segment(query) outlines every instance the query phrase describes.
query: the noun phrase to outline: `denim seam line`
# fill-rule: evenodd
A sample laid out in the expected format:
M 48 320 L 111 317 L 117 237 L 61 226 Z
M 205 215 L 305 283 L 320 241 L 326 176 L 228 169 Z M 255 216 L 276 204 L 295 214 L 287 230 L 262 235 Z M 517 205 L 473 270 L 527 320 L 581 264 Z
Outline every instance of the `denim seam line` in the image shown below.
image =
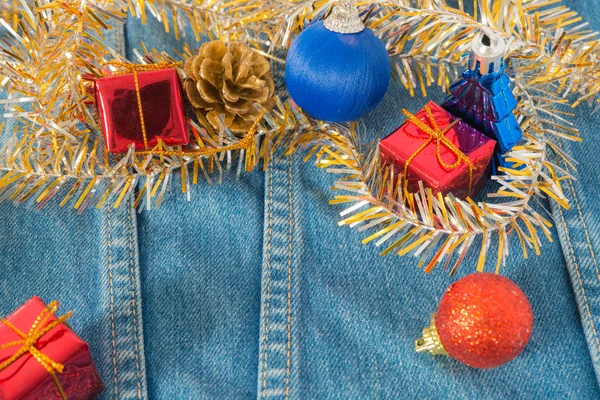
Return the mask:
M 107 208 L 107 222 L 108 226 L 107 233 L 108 259 L 109 284 L 110 302 L 111 328 L 111 335 L 112 355 L 113 367 L 114 399 L 119 400 L 118 385 L 118 378 L 117 355 L 115 335 L 115 324 L 114 301 L 113 271 L 112 241 L 111 234 L 112 230 L 111 213 L 110 208 Z
M 295 242 L 294 238 L 296 226 L 294 207 L 294 166 L 292 157 L 269 163 L 266 189 L 265 246 L 262 277 L 260 335 L 259 345 L 258 398 L 273 398 L 288 399 L 294 395 L 295 372 L 294 323 L 295 317 L 293 300 L 296 284 L 294 262 Z
M 129 253 L 129 266 L 131 285 L 131 293 L 133 325 L 133 331 L 136 369 L 137 381 L 137 392 L 138 400 L 142 400 L 141 379 L 139 349 L 138 343 L 139 339 L 137 332 L 137 319 L 136 304 L 135 281 L 133 247 L 134 238 L 133 237 L 133 217 L 131 211 L 131 207 L 128 207 L 128 213 L 127 217 L 128 225 Z M 122 35 L 123 33 L 121 29 L 116 29 L 117 46 L 119 54 L 124 55 L 122 45 L 123 40 Z
M 264 301 L 261 301 L 261 314 L 264 314 L 264 329 L 264 333 L 261 333 L 261 345 L 264 346 L 264 352 L 259 352 L 263 354 L 262 375 L 262 384 L 259 390 L 260 396 L 264 396 L 266 391 L 267 381 L 268 354 L 269 340 L 269 317 L 270 309 L 271 269 L 271 243 L 273 223 L 272 212 L 273 192 L 272 187 L 273 170 L 269 167 L 269 192 L 267 204 L 267 215 L 268 221 L 266 259 L 266 271 L 263 273 L 266 274 L 266 297 Z M 263 325 L 261 321 L 261 328 Z M 262 310 L 264 307 L 264 313 Z M 263 319 L 261 315 L 261 320 Z
M 293 192 L 293 162 L 290 160 L 289 171 L 289 215 L 288 258 L 287 281 L 287 341 L 286 364 L 286 375 L 285 392 L 286 400 L 289 399 L 290 387 L 291 361 L 291 333 L 292 323 L 291 318 L 292 310 L 291 301 L 292 268 L 293 246 L 294 221 L 293 214 L 293 207 L 294 203 Z
M 105 379 L 106 388 L 101 398 L 121 400 L 140 400 L 148 398 L 146 380 L 144 349 L 143 339 L 141 289 L 137 236 L 137 223 L 132 207 L 131 197 L 120 209 L 104 208 L 106 213 L 106 224 L 103 230 L 104 254 L 100 254 L 105 267 L 100 270 L 109 272 L 101 280 L 108 289 L 107 310 L 107 333 L 111 351 L 105 357 L 110 357 L 104 370 L 100 371 L 102 376 L 113 376 L 110 381 Z M 124 28 L 121 24 L 106 32 L 107 41 L 117 48 L 118 53 L 124 56 Z
M 588 250 L 589 248 L 590 255 L 592 259 L 596 274 L 596 278 L 600 281 L 600 272 L 598 268 L 596 257 L 591 243 L 590 238 L 589 232 L 583 215 L 579 200 L 573 185 L 571 181 L 569 180 L 568 184 L 575 200 L 577 211 L 583 227 L 585 234 Z
M 137 253 L 137 242 L 135 238 L 135 218 L 130 209 L 132 200 L 128 198 L 128 204 L 116 211 L 106 206 L 106 221 L 105 234 L 108 280 L 110 331 L 112 379 L 110 385 L 106 382 L 105 397 L 117 400 L 139 400 L 147 398 L 143 348 L 141 310 L 141 300 L 139 294 L 139 273 Z
M 568 228 L 562 209 L 557 206 L 561 219 L 561 224 L 565 231 L 569 249 L 567 260 L 567 266 L 570 259 L 575 270 L 571 271 L 571 278 L 574 284 L 574 288 L 584 327 L 584 331 L 588 340 L 588 345 L 590 349 L 591 355 L 596 372 L 597 377 L 600 377 L 600 372 L 597 361 L 599 356 L 600 346 L 600 341 L 598 337 L 585 288 L 581 274 L 580 268 L 570 236 L 571 234 Z M 585 325 L 589 325 L 589 329 L 585 329 Z M 577 282 L 573 279 L 577 277 Z M 591 334 L 589 333 L 591 329 Z
M 569 180 L 568 185 L 575 201 L 579 220 L 578 225 L 576 216 L 569 217 L 572 221 L 570 230 L 565 213 L 560 206 L 552 204 L 554 211 L 555 217 L 560 216 L 560 223 L 557 228 L 562 228 L 567 244 L 564 240 L 560 240 L 567 257 L 565 257 L 571 278 L 579 309 L 585 334 L 597 377 L 600 381 L 600 340 L 598 337 L 596 326 L 586 287 L 592 290 L 598 286 L 594 281 L 598 281 L 599 277 L 598 273 L 598 269 L 589 234 L 576 190 L 573 183 Z M 581 254 L 576 253 L 575 247 L 572 240 L 573 233 L 572 232 L 580 224 L 583 229 L 587 247 L 590 252 L 591 259 L 595 269 L 594 279 L 585 279 L 586 276 L 591 275 L 579 264 L 578 257 L 586 257 Z M 559 229 L 559 239 L 563 238 Z M 557 208 L 559 216 L 555 216 Z M 586 275 L 582 278 L 582 272 Z
M 140 301 L 138 299 L 141 295 L 141 291 L 139 285 L 140 281 L 136 277 L 136 269 L 139 273 L 139 259 L 136 257 L 137 253 L 137 236 L 136 223 L 131 206 L 128 209 L 129 235 L 129 260 L 131 288 L 131 302 L 133 317 L 133 328 L 137 383 L 138 400 L 141 400 L 146 392 L 145 380 L 142 371 L 145 371 L 143 352 L 141 350 L 143 346 L 141 307 Z

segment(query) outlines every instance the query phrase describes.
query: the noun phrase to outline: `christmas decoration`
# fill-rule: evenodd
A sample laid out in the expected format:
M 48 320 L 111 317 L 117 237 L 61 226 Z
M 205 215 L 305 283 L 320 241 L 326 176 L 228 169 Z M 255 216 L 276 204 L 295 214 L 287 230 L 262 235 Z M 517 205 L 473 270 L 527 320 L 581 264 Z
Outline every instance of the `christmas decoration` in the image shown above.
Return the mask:
M 382 254 L 413 254 L 428 273 L 440 265 L 454 273 L 470 251 L 478 253 L 476 269 L 483 270 L 492 250 L 497 248 L 496 270 L 506 261 L 510 240 L 518 240 L 526 258 L 532 251 L 539 255 L 543 242 L 540 236 L 550 237 L 550 224 L 537 204 L 541 195 L 567 208 L 570 204 L 561 187 L 575 168 L 559 142 L 564 140 L 581 141 L 578 130 L 564 111 L 564 105 L 600 107 L 594 100 L 600 91 L 598 62 L 600 55 L 596 33 L 586 29 L 574 12 L 552 0 L 477 3 L 470 15 L 459 1 L 455 8 L 445 1 L 360 2 L 358 6 L 360 19 L 384 44 L 392 64 L 392 74 L 412 96 L 418 91 L 425 96 L 435 85 L 445 92 L 466 68 L 465 54 L 475 35 L 485 28 L 505 41 L 510 68 L 505 69 L 519 103 L 514 112 L 523 128 L 523 139 L 505 157 L 510 164 L 500 176 L 491 176 L 499 189 L 488 194 L 492 201 L 473 202 L 434 194 L 425 188 L 406 194 L 397 187 L 397 177 L 380 168 L 378 148 L 357 140 L 363 124 L 327 124 L 306 114 L 292 102 L 279 100 L 287 95 L 283 88 L 272 97 L 276 107 L 258 120 L 241 140 L 230 132 L 189 121 L 190 143 L 184 150 L 161 143 L 148 151 L 131 149 L 117 156 L 107 155 L 84 81 L 88 75 L 97 78 L 110 74 L 106 62 L 128 62 L 101 36 L 106 27 L 124 23 L 125 17 L 156 18 L 177 38 L 191 31 L 196 39 L 208 37 L 226 42 L 243 42 L 271 61 L 273 75 L 282 74 L 285 62 L 282 56 L 298 34 L 330 14 L 339 1 L 215 0 L 208 5 L 192 0 L 112 0 L 108 2 L 38 0 L 2 6 L 0 57 L 1 90 L 10 95 L 1 104 L 7 124 L 0 137 L 0 200 L 39 210 L 50 204 L 73 208 L 79 213 L 95 208 L 123 206 L 131 196 L 135 208 L 159 208 L 169 188 L 175 185 L 191 200 L 190 186 L 202 180 L 219 183 L 224 173 L 251 171 L 280 154 L 308 151 L 305 160 L 315 159 L 318 167 L 340 175 L 334 205 L 344 204 L 342 225 L 370 232 L 364 242 L 382 246 Z M 174 63 L 194 56 L 188 46 L 182 52 L 147 50 L 142 43 L 131 61 L 140 64 Z
M 513 148 L 522 137 L 522 132 L 513 112 L 518 105 L 510 87 L 510 80 L 505 73 L 504 55 L 506 54 L 506 46 L 504 40 L 486 29 L 474 38 L 471 44 L 471 55 L 468 68 L 463 74 L 462 78 L 451 86 L 452 97 L 444 103 L 443 107 L 453 114 L 463 119 L 479 130 L 497 141 L 498 145 L 495 165 L 509 167 L 502 155 Z
M 56 399 L 83 400 L 92 399 L 104 389 L 93 362 L 88 345 L 75 334 L 65 322 L 71 316 L 71 312 L 59 317 L 54 316 L 58 308 L 58 302 L 54 301 L 47 306 L 37 297 L 33 297 L 12 314 L 0 322 L 0 398 L 4 400 L 35 399 L 51 400 Z
M 106 77 L 96 80 L 95 85 L 96 100 L 101 127 L 104 135 L 108 151 L 112 153 L 120 153 L 127 152 L 129 145 L 133 144 L 136 149 L 150 150 L 161 140 L 167 145 L 172 146 L 189 144 L 189 140 L 183 108 L 178 72 L 167 64 L 141 65 L 121 64 L 126 74 Z
M 224 127 L 229 129 L 235 134 L 246 134 L 260 113 L 256 105 L 260 105 L 263 109 L 270 110 L 275 106 L 272 97 L 274 93 L 274 84 L 270 70 L 270 65 L 266 58 L 262 56 L 245 44 L 237 42 L 230 43 L 227 47 L 222 41 L 216 40 L 202 45 L 197 55 L 188 59 L 183 67 L 187 77 L 184 84 L 187 95 L 198 117 L 202 121 L 205 117 L 214 129 L 220 129 L 219 117 L 223 116 Z
M 427 187 L 431 188 L 434 194 L 440 193 L 444 194 L 451 193 L 459 199 L 476 194 L 485 183 L 488 169 L 496 142 L 488 138 L 461 120 L 456 118 L 433 102 L 429 102 L 424 108 L 414 115 L 405 110 L 403 111 L 407 118 L 407 122 L 378 143 L 383 161 L 396 167 L 396 173 L 401 175 L 404 181 L 404 188 L 411 192 L 419 191 L 419 180 Z
M 289 50 L 286 61 L 285 78 L 288 91 L 296 104 L 313 117 L 330 122 L 342 122 L 356 120 L 376 107 L 382 100 L 387 90 L 390 78 L 390 62 L 386 48 L 370 29 L 365 28 L 359 17 L 358 11 L 354 8 L 351 1 L 346 0 L 334 8 L 332 14 L 324 21 L 315 22 L 301 33 L 295 40 Z
M 492 273 L 474 273 L 459 280 L 450 286 L 443 295 L 437 312 L 431 316 L 431 325 L 423 330 L 423 337 L 415 342 L 415 351 L 449 355 L 461 362 L 474 368 L 494 368 L 509 362 L 520 354 L 528 342 L 533 328 L 533 316 L 529 302 L 519 287 L 509 279 Z

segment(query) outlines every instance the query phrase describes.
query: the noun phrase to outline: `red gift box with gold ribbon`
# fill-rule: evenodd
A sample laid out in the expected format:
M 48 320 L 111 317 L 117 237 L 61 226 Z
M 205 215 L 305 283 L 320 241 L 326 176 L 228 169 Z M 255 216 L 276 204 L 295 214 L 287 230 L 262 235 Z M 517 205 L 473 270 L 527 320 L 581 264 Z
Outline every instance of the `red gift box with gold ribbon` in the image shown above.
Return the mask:
M 457 199 L 475 195 L 486 182 L 486 178 L 496 142 L 446 111 L 434 102 L 429 102 L 426 106 L 414 115 L 404 110 L 408 120 L 392 133 L 379 142 L 381 158 L 383 162 L 394 165 L 396 173 L 404 176 L 405 188 L 411 193 L 419 190 L 418 182 L 422 181 L 425 187 L 431 188 L 434 193 L 452 193 Z
M 38 297 L 33 297 L 8 317 L 0 321 L 0 400 L 30 400 L 37 399 L 52 400 L 56 399 L 85 400 L 92 399 L 104 389 L 92 359 L 88 344 L 78 337 L 65 323 L 71 313 L 58 317 L 54 315 L 58 308 L 58 302 L 53 302 L 47 305 Z
M 122 70 L 114 75 L 100 78 L 95 81 L 95 92 L 98 117 L 108 151 L 112 153 L 128 152 L 129 145 L 133 144 L 136 150 L 149 151 L 161 140 L 167 146 L 187 145 L 189 141 L 179 76 L 176 70 L 168 64 L 135 65 L 131 64 L 113 63 Z

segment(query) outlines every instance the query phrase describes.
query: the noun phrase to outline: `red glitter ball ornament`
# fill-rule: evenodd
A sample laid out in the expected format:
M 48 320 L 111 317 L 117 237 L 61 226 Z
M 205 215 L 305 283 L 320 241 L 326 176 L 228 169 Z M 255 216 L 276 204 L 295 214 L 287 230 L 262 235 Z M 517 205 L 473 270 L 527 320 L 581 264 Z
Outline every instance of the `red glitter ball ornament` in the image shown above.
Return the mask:
M 508 278 L 490 273 L 474 273 L 459 280 L 450 286 L 443 295 L 437 313 L 432 318 L 432 325 L 424 330 L 423 338 L 416 342 L 417 351 L 430 351 L 433 355 L 446 353 L 464 364 L 477 368 L 494 368 L 504 364 L 517 357 L 528 343 L 533 327 L 533 316 L 529 302 L 520 288 Z

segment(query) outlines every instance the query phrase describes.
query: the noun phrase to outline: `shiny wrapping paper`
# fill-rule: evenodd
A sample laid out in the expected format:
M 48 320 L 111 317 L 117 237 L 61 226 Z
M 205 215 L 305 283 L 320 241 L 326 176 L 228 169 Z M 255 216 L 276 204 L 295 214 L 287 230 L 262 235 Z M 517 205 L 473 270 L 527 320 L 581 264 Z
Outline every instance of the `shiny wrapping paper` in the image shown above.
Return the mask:
M 498 146 L 496 150 L 498 154 L 503 154 L 511 150 L 522 137 L 522 132 L 514 114 L 518 104 L 510 86 L 510 80 L 504 72 L 504 67 L 499 72 L 482 75 L 477 71 L 468 70 L 464 72 L 463 78 L 452 84 L 450 89 L 452 97 L 442 104 L 442 107 L 454 115 L 461 118 L 489 137 L 497 141 Z
M 439 162 L 438 155 L 445 164 L 451 165 L 456 163 L 458 159 L 458 154 L 442 142 L 431 141 L 422 151 L 418 151 L 431 136 L 411 122 L 407 121 L 392 133 L 379 142 L 381 158 L 384 163 L 392 164 L 397 174 L 404 174 L 405 166 L 408 160 L 407 178 L 407 188 L 410 193 L 419 191 L 418 181 L 422 181 L 425 187 L 431 188 L 435 194 L 439 192 L 443 194 L 452 193 L 457 199 L 475 195 L 485 184 L 488 169 L 497 143 L 462 121 L 458 121 L 444 136 L 461 152 L 466 156 L 473 166 L 471 174 L 467 163 L 461 162 L 454 168 L 447 168 Z M 457 119 L 434 102 L 428 102 L 435 125 L 431 120 L 425 107 L 414 115 L 419 120 L 434 129 L 436 124 L 442 131 Z
M 35 346 L 41 353 L 53 361 L 64 365 L 64 372 L 55 374 L 69 400 L 83 400 L 92 399 L 103 390 L 103 385 L 93 363 L 88 344 L 79 338 L 65 323 L 56 326 L 41 337 Z M 46 400 L 63 399 L 52 377 L 39 361 L 34 358 L 28 351 L 16 360 L 6 368 L 0 371 L 0 400 L 27 400 L 42 399 Z M 38 317 L 46 307 L 42 300 L 37 297 L 33 297 L 6 319 L 20 330 L 27 334 Z M 4 323 L 0 323 L 0 346 L 15 341 L 22 339 L 17 333 Z M 0 350 L 0 363 L 4 362 L 19 350 L 19 345 Z M 56 317 L 52 316 L 46 321 L 46 325 L 56 320 Z
M 499 168 L 521 169 L 523 167 L 516 167 L 513 163 L 506 160 L 505 154 L 511 150 L 522 138 L 521 128 L 515 116 L 514 112 L 518 104 L 510 86 L 510 80 L 502 67 L 498 72 L 493 72 L 483 75 L 478 71 L 468 70 L 463 73 L 463 77 L 450 87 L 451 97 L 441 106 L 454 115 L 461 118 L 489 137 L 497 141 L 494 158 L 492 162 L 492 174 L 497 174 L 501 172 Z
M 139 100 L 136 87 L 134 74 L 130 73 L 126 74 L 106 77 L 98 79 L 95 84 L 96 100 L 98 115 L 108 151 L 112 153 L 120 153 L 127 152 L 129 144 L 134 144 L 137 150 L 151 150 L 157 143 L 160 138 L 167 146 L 185 145 L 189 143 L 189 136 L 187 131 L 179 77 L 175 69 L 166 69 L 162 70 L 137 72 L 139 86 Z M 144 131 L 140 114 L 140 100 L 147 140 L 144 140 Z

